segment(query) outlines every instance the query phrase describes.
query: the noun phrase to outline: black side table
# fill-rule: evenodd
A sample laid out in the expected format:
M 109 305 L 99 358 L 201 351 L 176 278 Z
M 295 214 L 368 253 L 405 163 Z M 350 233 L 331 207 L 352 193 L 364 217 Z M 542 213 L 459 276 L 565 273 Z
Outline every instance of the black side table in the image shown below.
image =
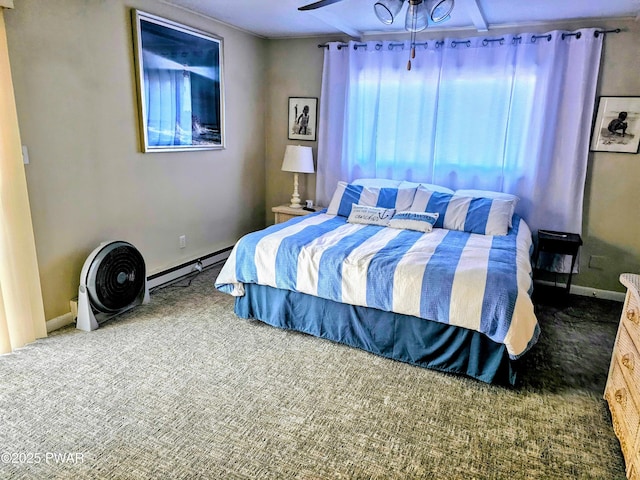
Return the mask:
M 572 276 L 578 252 L 580 247 L 583 243 L 579 234 L 546 230 L 538 230 L 538 246 L 533 267 L 536 269 L 540 252 L 571 255 L 572 259 L 571 263 L 571 267 L 566 285 L 566 293 L 570 292 Z

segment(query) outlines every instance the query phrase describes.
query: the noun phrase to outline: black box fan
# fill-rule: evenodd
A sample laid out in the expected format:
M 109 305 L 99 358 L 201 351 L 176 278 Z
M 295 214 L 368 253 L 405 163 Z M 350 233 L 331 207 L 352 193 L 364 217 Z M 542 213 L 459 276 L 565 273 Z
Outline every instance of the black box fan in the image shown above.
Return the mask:
M 91 331 L 97 329 L 99 324 L 138 305 L 149 302 L 149 293 L 146 278 L 146 272 L 144 259 L 139 251 L 130 243 L 123 241 L 104 242 L 89 255 L 84 264 L 81 272 L 78 299 L 78 314 L 76 328 L 86 331 Z

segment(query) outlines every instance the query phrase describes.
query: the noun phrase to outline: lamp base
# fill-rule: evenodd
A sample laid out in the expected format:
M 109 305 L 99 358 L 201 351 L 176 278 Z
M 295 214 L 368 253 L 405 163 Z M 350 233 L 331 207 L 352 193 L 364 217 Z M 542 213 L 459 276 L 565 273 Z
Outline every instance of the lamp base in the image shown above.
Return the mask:
M 299 183 L 298 178 L 298 173 L 294 171 L 294 190 L 292 195 L 291 200 L 290 208 L 298 209 L 302 207 L 298 190 Z

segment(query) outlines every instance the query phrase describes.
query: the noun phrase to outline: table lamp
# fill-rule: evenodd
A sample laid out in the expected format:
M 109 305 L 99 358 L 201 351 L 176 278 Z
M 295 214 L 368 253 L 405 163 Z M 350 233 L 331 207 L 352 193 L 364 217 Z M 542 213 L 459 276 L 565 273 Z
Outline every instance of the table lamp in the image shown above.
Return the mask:
M 311 147 L 304 146 L 288 145 L 286 148 L 283 162 L 281 170 L 295 173 L 294 174 L 294 189 L 290 206 L 292 208 L 301 208 L 299 192 L 298 191 L 298 173 L 314 173 L 314 167 L 313 156 Z

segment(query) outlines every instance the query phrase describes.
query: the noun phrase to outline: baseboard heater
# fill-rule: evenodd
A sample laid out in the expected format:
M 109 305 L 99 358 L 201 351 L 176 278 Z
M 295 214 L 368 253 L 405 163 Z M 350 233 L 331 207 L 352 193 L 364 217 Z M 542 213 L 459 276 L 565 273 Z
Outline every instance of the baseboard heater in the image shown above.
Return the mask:
M 227 259 L 233 247 L 231 246 L 221 250 L 199 257 L 184 263 L 158 273 L 148 276 L 147 281 L 150 290 L 175 281 L 192 273 L 195 266 L 199 261 L 204 269 Z

